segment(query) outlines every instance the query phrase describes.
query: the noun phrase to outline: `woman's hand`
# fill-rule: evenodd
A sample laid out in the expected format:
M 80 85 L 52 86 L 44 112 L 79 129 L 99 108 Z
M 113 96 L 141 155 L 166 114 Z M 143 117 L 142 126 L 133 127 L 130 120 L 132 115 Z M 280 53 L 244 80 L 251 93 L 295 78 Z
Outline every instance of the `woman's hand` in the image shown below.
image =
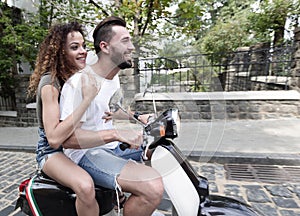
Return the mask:
M 97 82 L 95 76 L 87 72 L 88 73 L 84 73 L 83 71 L 81 78 L 82 90 L 82 94 L 83 100 L 87 100 L 90 102 L 93 100 L 100 90 L 101 88 L 101 84 Z
M 113 119 L 113 112 L 107 112 L 109 111 L 105 112 L 105 115 L 101 118 L 105 120 L 104 121 L 105 123 Z

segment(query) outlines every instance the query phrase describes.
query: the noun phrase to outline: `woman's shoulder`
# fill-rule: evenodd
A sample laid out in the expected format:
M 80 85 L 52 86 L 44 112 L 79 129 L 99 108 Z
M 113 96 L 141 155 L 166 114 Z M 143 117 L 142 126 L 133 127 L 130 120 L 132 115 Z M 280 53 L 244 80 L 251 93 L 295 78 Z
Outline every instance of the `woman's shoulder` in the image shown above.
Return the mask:
M 46 73 L 42 75 L 39 83 L 39 88 L 41 88 L 46 85 L 52 85 L 58 89 L 60 89 L 60 84 L 58 80 L 59 79 L 54 78 L 54 79 L 53 81 L 52 77 L 50 73 Z
M 40 81 L 41 82 L 51 82 L 51 78 L 52 80 L 51 75 L 50 73 L 46 73 L 42 75 Z

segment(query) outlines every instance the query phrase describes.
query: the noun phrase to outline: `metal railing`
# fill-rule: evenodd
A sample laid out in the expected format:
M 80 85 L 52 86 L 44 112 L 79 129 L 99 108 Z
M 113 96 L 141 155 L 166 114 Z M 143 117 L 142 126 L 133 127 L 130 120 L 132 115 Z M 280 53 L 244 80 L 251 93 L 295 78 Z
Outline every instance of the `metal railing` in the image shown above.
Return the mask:
M 0 111 L 15 111 L 16 109 L 16 101 L 14 96 L 2 97 L 0 95 Z
M 169 57 L 147 58 L 139 59 L 138 71 L 135 73 L 140 75 L 140 80 L 141 92 L 146 86 L 151 86 L 157 92 L 182 92 L 213 91 L 238 91 L 261 90 L 288 90 L 292 77 L 291 70 L 293 47 L 290 43 L 272 48 L 244 48 L 232 53 L 208 54 L 203 54 Z

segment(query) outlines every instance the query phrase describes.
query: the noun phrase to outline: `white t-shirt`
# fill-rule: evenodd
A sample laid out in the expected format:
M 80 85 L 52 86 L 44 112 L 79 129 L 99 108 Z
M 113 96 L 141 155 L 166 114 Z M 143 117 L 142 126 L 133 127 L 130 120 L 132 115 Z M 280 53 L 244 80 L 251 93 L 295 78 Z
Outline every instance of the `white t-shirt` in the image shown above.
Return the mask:
M 112 120 L 105 123 L 102 117 L 106 114 L 103 112 L 109 111 L 109 103 L 110 99 L 115 92 L 120 88 L 120 84 L 118 74 L 111 80 L 106 79 L 98 75 L 94 72 L 90 66 L 88 66 L 83 70 L 89 72 L 95 75 L 97 81 L 101 86 L 100 90 L 98 94 L 91 103 L 81 119 L 82 124 L 81 128 L 87 130 L 98 131 L 100 130 L 113 129 Z M 81 84 L 81 77 L 84 72 L 78 72 L 71 77 L 69 79 L 64 85 L 61 92 L 60 103 L 60 109 L 61 115 L 60 119 L 63 120 L 73 113 L 77 106 L 81 103 L 82 99 Z M 64 149 L 64 153 L 72 160 L 77 164 L 88 149 Z M 118 141 L 106 144 L 102 147 L 110 148 L 114 148 L 118 145 Z

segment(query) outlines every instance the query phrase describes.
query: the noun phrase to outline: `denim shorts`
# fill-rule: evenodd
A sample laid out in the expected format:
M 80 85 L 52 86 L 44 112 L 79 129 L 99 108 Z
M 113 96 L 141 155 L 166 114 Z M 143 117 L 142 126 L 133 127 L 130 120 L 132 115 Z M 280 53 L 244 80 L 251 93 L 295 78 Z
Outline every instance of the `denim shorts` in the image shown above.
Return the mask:
M 61 145 L 58 149 L 53 149 L 49 144 L 47 139 L 46 136 L 45 132 L 43 128 L 38 128 L 39 139 L 36 150 L 36 160 L 38 164 L 38 168 L 41 169 L 42 169 L 47 159 L 48 158 L 57 153 L 63 153 L 63 149 Z
M 116 179 L 120 173 L 122 169 L 130 160 L 140 162 L 142 158 L 142 149 L 126 149 L 122 151 L 119 146 L 114 149 L 109 149 L 102 147 L 100 147 L 88 150 L 78 163 L 78 165 L 84 169 L 90 174 L 93 179 L 95 184 L 107 188 L 112 189 L 116 189 L 117 187 Z

